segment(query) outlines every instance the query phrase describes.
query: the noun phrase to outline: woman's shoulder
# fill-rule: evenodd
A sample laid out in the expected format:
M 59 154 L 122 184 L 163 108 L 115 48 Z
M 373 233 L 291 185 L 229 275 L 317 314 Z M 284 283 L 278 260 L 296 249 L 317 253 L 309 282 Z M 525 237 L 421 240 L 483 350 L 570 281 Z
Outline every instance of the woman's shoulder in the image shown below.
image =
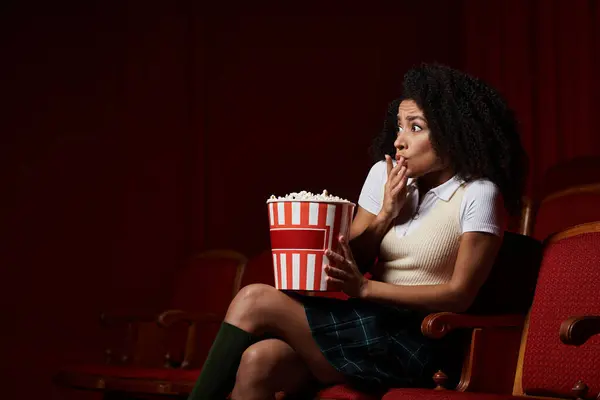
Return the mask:
M 380 160 L 378 161 L 377 161 L 371 166 L 369 174 L 379 175 L 383 175 L 387 174 L 387 165 L 385 160 Z
M 477 179 L 467 183 L 463 199 L 460 216 L 463 233 L 471 231 L 485 232 L 500 236 L 501 237 L 506 225 L 503 198 L 499 188 L 496 184 L 487 179 Z
M 498 186 L 493 182 L 488 179 L 482 178 L 467 182 L 465 186 L 465 197 L 470 199 L 483 198 L 495 198 L 502 197 L 501 192 Z
M 387 166 L 385 160 L 381 160 L 374 163 L 371 167 L 369 171 L 366 179 L 366 183 L 378 187 L 384 182 L 386 181 L 387 177 Z
M 364 182 L 361 192 L 359 196 L 358 205 L 367 211 L 375 215 L 379 213 L 383 199 L 383 192 L 382 188 L 387 178 L 387 170 L 385 161 L 381 160 L 372 165 Z

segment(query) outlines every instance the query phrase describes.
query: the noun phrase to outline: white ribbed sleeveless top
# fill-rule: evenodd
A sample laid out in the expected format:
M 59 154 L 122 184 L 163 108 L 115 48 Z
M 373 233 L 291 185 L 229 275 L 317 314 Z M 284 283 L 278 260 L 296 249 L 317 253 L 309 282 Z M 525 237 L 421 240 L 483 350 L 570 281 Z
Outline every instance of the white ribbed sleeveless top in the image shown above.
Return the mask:
M 438 201 L 432 209 L 423 217 L 418 227 L 408 235 L 399 238 L 392 228 L 387 233 L 381 242 L 378 263 L 374 270 L 374 278 L 396 285 L 432 285 L 446 283 L 451 279 L 458 252 L 462 231 L 459 213 L 465 189 L 464 185 L 461 185 L 448 201 Z

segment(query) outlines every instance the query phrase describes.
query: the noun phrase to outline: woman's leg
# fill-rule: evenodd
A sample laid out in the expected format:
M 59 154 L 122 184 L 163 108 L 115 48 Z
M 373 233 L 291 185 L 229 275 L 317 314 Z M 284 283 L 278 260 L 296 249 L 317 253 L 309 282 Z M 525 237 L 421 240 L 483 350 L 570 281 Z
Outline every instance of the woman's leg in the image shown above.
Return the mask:
M 236 375 L 243 352 L 258 340 L 255 336 L 233 325 L 223 322 L 202 367 L 201 372 L 188 399 L 191 400 L 223 400 L 228 396 L 234 386 Z
M 267 400 L 274 399 L 275 393 L 282 391 L 286 393 L 286 397 L 297 393 L 307 388 L 308 384 L 314 380 L 306 365 L 295 351 L 286 343 L 277 339 L 266 339 L 251 346 L 243 353 L 237 374 L 235 386 L 232 393 L 232 400 Z
M 338 383 L 344 381 L 343 375 L 336 370 L 326 359 L 313 339 L 304 309 L 302 304 L 271 286 L 260 284 L 253 284 L 242 288 L 231 304 L 225 318 L 226 322 L 254 335 L 273 334 L 289 344 L 303 360 L 314 377 L 323 383 Z
M 333 368 L 322 354 L 311 334 L 303 305 L 271 286 L 260 284 L 253 284 L 245 287 L 240 290 L 230 305 L 225 319 L 209 353 L 189 400 L 221 400 L 225 398 L 233 386 L 242 355 L 246 349 L 256 342 L 265 334 L 270 334 L 282 339 L 293 349 L 304 362 L 314 377 L 322 383 L 336 383 L 345 381 L 343 375 Z

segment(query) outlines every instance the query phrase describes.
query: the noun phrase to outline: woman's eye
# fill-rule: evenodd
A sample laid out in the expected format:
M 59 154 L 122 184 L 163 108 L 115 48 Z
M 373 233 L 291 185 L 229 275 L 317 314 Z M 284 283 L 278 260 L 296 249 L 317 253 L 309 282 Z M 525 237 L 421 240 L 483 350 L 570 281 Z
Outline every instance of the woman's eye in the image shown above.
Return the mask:
M 402 132 L 403 131 L 403 127 L 399 126 L 398 125 L 397 130 L 398 132 Z
M 418 132 L 422 130 L 422 128 L 421 127 L 417 125 L 413 125 L 412 129 L 414 132 Z

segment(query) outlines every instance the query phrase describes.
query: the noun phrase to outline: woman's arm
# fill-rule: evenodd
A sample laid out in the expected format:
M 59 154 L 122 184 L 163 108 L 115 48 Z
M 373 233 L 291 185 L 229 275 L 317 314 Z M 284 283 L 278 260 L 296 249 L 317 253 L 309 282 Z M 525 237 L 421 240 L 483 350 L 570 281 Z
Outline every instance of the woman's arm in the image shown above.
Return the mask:
M 366 300 L 429 310 L 436 311 L 465 312 L 473 302 L 480 288 L 490 273 L 502 241 L 500 237 L 488 233 L 474 232 L 466 232 L 462 236 L 453 274 L 451 279 L 448 283 L 436 285 L 408 286 L 402 286 L 369 280 L 364 286 L 360 297 Z
M 448 283 L 436 285 L 406 286 L 389 284 L 365 279 L 359 271 L 352 259 L 352 254 L 344 240 L 341 241 L 344 252 L 343 256 L 327 252 L 330 258 L 337 265 L 325 267 L 330 281 L 341 286 L 346 293 L 366 300 L 383 303 L 433 311 L 465 312 L 474 300 L 481 286 L 486 279 L 493 265 L 502 241 L 500 237 L 492 234 L 479 232 L 466 232 L 462 236 L 453 274 L 451 279 Z
M 379 249 L 381 241 L 388 230 L 392 222 L 399 213 L 406 201 L 407 188 L 406 187 L 407 181 L 405 160 L 400 156 L 395 167 L 390 156 L 386 154 L 386 180 L 383 189 L 383 198 L 381 202 L 381 208 L 378 214 L 376 215 L 359 206 L 357 213 L 352 223 L 350 230 L 350 246 L 354 255 L 356 262 L 362 272 L 366 272 L 373 264 L 379 253 Z
M 362 273 L 367 272 L 370 267 L 374 264 L 375 260 L 379 253 L 380 244 L 384 236 L 389 229 L 392 219 L 386 216 L 382 213 L 375 215 L 367 211 L 359 206 L 357 213 L 352 223 L 350 230 L 350 242 L 349 244 L 358 267 Z

